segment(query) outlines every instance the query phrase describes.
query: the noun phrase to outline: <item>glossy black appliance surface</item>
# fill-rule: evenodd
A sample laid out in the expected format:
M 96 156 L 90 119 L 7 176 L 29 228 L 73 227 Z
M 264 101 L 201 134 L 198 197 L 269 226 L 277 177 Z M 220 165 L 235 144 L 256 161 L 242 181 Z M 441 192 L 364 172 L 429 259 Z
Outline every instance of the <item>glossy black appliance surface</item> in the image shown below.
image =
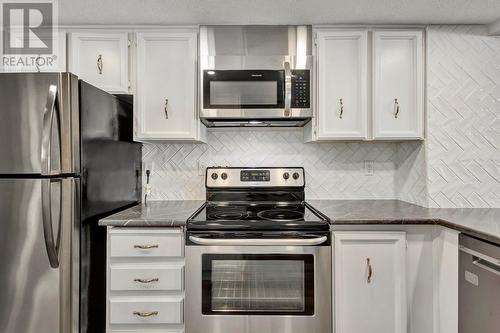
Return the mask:
M 141 170 L 142 144 L 133 141 L 133 105 L 131 95 L 114 96 L 80 80 L 79 86 L 81 172 L 81 209 L 80 254 L 81 263 L 80 274 L 80 333 L 104 333 L 106 328 L 106 229 L 97 225 L 100 219 L 136 204 L 141 201 Z
M 329 219 L 304 201 L 304 172 L 302 168 L 274 168 L 242 169 L 238 168 L 222 169 L 213 168 L 207 170 L 207 202 L 191 216 L 187 225 L 188 230 L 211 230 L 215 231 L 248 230 L 258 230 L 267 231 L 272 230 L 295 231 L 324 231 L 329 230 Z M 249 180 L 249 174 L 262 175 Z

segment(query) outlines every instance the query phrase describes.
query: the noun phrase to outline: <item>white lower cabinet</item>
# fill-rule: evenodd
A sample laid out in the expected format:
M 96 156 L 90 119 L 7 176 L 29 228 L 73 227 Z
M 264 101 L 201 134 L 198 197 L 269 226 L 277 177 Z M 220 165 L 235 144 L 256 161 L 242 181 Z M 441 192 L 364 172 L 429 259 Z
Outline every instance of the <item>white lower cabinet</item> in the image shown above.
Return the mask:
M 403 333 L 407 331 L 406 273 L 406 236 L 404 232 L 334 232 L 333 261 L 334 333 Z
M 117 298 L 110 301 L 110 317 L 109 321 L 111 325 L 114 324 L 183 324 L 183 301 L 182 297 L 172 298 L 174 297 L 168 297 L 170 298 L 160 299 L 137 298 L 123 299 Z
M 179 333 L 184 331 L 184 234 L 182 228 L 116 228 L 110 227 L 108 231 L 107 280 L 107 333 L 131 332 L 142 333 L 157 332 Z

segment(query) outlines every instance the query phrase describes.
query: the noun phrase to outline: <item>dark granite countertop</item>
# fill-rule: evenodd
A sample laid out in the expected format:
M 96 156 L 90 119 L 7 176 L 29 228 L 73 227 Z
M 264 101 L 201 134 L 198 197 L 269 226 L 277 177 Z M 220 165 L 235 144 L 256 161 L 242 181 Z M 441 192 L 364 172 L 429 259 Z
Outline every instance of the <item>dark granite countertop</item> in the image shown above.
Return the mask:
M 164 227 L 185 226 L 187 219 L 205 202 L 200 200 L 171 200 L 167 201 L 152 201 L 147 204 L 137 205 L 125 210 L 100 220 L 98 225 L 105 226 L 128 227 Z
M 436 224 L 451 228 L 495 243 L 500 244 L 500 209 L 465 208 L 453 209 L 427 208 L 402 201 L 396 200 L 312 200 L 307 202 L 330 218 L 332 224 Z
M 333 224 L 438 224 L 493 242 L 500 244 L 500 209 L 439 209 L 427 208 L 396 200 L 312 200 L 307 202 L 330 218 Z M 179 201 L 153 201 L 145 205 L 138 205 L 103 219 L 99 223 L 104 226 L 133 227 L 155 226 L 153 227 L 184 226 L 187 220 L 204 202 L 199 200 Z

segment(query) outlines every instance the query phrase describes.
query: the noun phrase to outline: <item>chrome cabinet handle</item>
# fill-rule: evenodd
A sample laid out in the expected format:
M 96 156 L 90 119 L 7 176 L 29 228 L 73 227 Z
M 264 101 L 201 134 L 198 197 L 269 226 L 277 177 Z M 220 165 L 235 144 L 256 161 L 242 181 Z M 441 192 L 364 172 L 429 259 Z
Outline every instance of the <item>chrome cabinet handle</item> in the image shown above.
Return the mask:
M 169 119 L 168 110 L 168 101 L 169 103 L 168 99 L 165 99 L 164 110 L 166 120 L 167 119 Z
M 52 202 L 51 197 L 51 183 L 55 180 L 49 179 L 42 179 L 42 221 L 44 238 L 50 266 L 53 268 L 59 268 L 59 260 L 58 256 L 60 239 L 61 225 L 59 220 L 59 232 L 56 239 L 54 236 L 53 229 Z M 59 214 L 59 219 L 61 219 L 61 211 Z
M 288 61 L 284 63 L 285 81 L 285 105 L 284 116 L 289 117 L 287 116 L 291 116 L 291 104 L 292 82 L 292 75 L 291 71 L 290 64 Z
M 143 317 L 143 318 L 147 317 L 156 316 L 158 315 L 158 311 L 147 312 L 143 312 L 135 311 L 132 313 L 136 316 Z
M 41 146 L 41 171 L 43 175 L 52 175 L 51 169 L 52 165 L 51 155 L 52 149 L 52 137 L 54 117 L 57 117 L 58 123 L 60 125 L 60 118 L 59 111 L 56 105 L 57 91 L 57 85 L 50 85 L 45 107 L 44 106 L 43 117 L 42 139 Z M 62 145 L 59 143 L 59 148 Z M 55 173 L 59 173 L 58 171 Z M 59 154 L 60 157 L 60 151 Z
M 394 101 L 394 117 L 397 118 L 398 118 L 398 115 L 400 111 L 400 106 L 397 98 L 395 98 Z
M 103 63 L 102 56 L 103 55 L 99 54 L 97 60 L 97 67 L 100 75 L 101 74 L 102 74 L 103 67 Z
M 343 99 L 341 98 L 339 99 L 340 109 L 339 118 L 342 119 L 344 110 Z
M 142 249 L 142 250 L 146 249 L 150 249 L 157 248 L 160 246 L 156 244 L 152 244 L 154 245 L 134 245 L 133 247 L 137 249 Z
M 372 277 L 373 275 L 373 271 L 372 266 L 370 260 L 370 258 L 367 258 L 366 261 L 367 261 L 368 275 L 367 279 L 367 283 L 371 283 Z
M 143 278 L 136 278 L 135 277 L 134 282 L 141 283 L 145 284 L 155 282 L 159 282 L 159 278 L 141 279 Z

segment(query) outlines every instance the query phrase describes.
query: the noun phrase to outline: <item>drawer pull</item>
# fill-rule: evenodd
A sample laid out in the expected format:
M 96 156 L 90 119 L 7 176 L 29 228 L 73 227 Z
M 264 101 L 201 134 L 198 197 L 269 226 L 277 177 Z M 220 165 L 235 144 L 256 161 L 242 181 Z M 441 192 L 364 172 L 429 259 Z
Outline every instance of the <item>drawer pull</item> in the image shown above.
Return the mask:
M 155 316 L 159 315 L 158 314 L 158 311 L 147 312 L 143 312 L 135 311 L 132 313 L 136 316 L 138 316 L 144 318 Z
M 145 284 L 155 282 L 159 282 L 159 278 L 154 278 L 146 279 L 136 278 L 132 281 L 139 283 L 141 283 Z
M 340 108 L 339 117 L 341 119 L 342 119 L 344 111 L 344 107 L 343 100 L 342 97 L 339 101 Z
M 145 250 L 150 249 L 157 248 L 160 246 L 156 244 L 152 244 L 154 245 L 134 245 L 133 247 L 137 249 Z

